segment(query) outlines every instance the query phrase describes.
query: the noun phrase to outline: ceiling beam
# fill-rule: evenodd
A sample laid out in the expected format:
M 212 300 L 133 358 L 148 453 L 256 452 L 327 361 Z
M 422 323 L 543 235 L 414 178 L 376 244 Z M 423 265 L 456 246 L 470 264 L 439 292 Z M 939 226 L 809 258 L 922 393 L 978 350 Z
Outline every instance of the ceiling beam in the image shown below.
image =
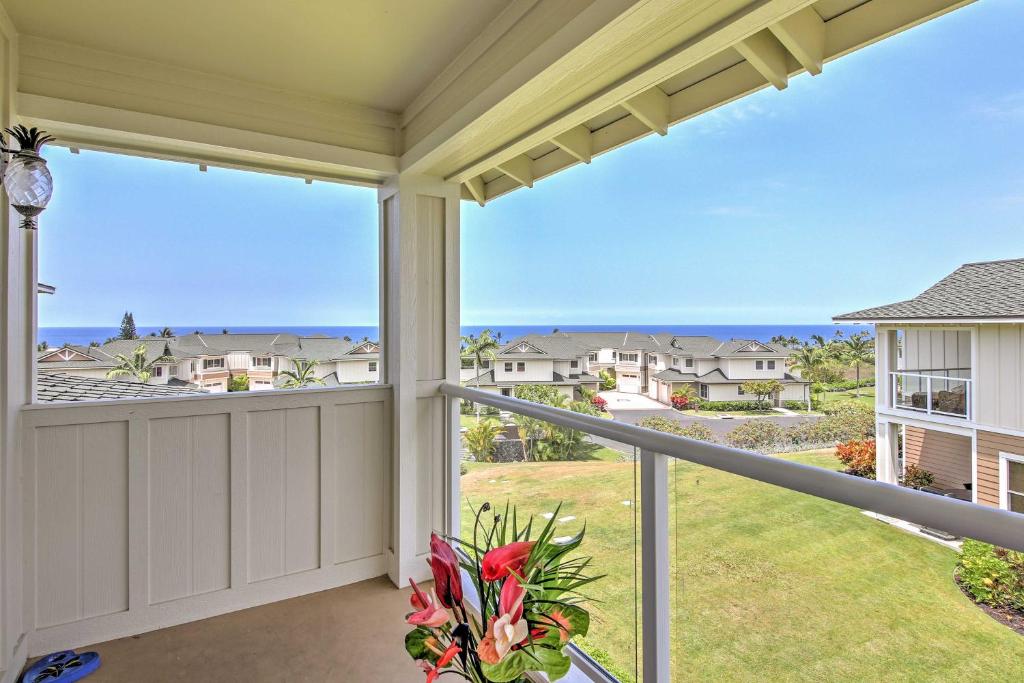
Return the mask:
M 770 83 L 780 90 L 785 89 L 788 84 L 788 53 L 786 49 L 773 35 L 770 30 L 763 30 L 734 45 L 736 50 Z
M 485 184 L 481 176 L 476 176 L 466 181 L 464 185 L 474 200 L 482 207 L 485 205 L 486 199 L 486 193 Z
M 623 107 L 646 126 L 660 135 L 667 135 L 669 120 L 669 98 L 659 87 L 655 86 L 625 101 Z
M 534 180 L 533 160 L 525 154 L 513 158 L 497 166 L 498 169 L 518 182 L 525 187 L 532 188 Z
M 593 145 L 590 129 L 583 125 L 579 125 L 552 139 L 553 143 L 580 161 L 589 164 L 591 161 L 593 153 Z
M 809 7 L 792 14 L 769 28 L 770 30 L 782 44 L 811 75 L 817 75 L 821 73 L 825 55 L 825 24 L 815 10 Z

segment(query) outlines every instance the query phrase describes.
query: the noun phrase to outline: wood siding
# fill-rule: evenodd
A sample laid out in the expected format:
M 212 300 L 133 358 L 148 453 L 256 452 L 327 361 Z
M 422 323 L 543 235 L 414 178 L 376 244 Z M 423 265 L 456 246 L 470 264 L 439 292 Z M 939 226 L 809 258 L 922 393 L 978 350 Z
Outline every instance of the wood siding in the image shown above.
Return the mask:
M 977 474 L 978 502 L 998 508 L 1000 499 L 1000 477 L 999 456 L 1000 452 L 1024 455 L 1024 437 L 1019 437 L 978 430 L 977 435 Z
M 915 427 L 906 426 L 904 434 L 904 464 L 914 464 L 935 475 L 935 487 L 962 489 L 964 484 L 972 481 L 971 466 L 971 441 L 969 437 Z
M 23 495 L 26 503 L 26 587 L 30 655 L 96 642 L 384 575 L 391 494 L 390 389 L 376 387 L 155 401 L 143 400 L 48 406 L 27 410 L 24 419 L 26 453 Z M 423 539 L 436 518 L 424 513 Z M 423 428 L 444 423 L 433 414 Z M 417 481 L 432 482 L 427 472 Z
M 975 370 L 977 411 L 975 417 L 977 423 L 1007 429 L 1020 430 L 1024 429 L 1024 340 L 1024 325 L 1001 324 L 997 325 L 981 325 L 978 332 L 979 346 L 977 356 L 979 365 Z

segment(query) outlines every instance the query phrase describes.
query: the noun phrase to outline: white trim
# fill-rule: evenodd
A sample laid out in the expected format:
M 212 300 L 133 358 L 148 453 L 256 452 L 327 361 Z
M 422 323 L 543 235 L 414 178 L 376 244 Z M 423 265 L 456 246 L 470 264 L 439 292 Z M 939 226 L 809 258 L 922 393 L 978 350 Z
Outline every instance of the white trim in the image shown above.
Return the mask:
M 999 503 L 1000 509 L 1008 510 L 1009 462 L 1024 464 L 1024 455 L 1019 454 L 1015 454 L 999 451 Z
M 972 503 L 978 504 L 978 470 L 977 431 L 973 429 L 971 436 L 971 478 L 972 486 L 971 495 Z
M 962 327 L 980 324 L 1024 324 L 1024 318 L 958 318 L 944 319 L 940 318 L 930 319 L 841 319 L 833 318 L 834 324 L 875 325 L 937 325 L 947 329 L 952 326 L 958 326 Z

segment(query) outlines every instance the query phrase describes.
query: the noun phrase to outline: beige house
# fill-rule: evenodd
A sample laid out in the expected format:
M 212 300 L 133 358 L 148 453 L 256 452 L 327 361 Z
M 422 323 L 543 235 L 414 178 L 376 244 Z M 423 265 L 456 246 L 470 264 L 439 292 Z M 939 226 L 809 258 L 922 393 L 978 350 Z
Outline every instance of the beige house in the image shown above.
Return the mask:
M 284 175 L 311 182 L 353 183 L 377 188 L 382 355 L 379 384 L 314 389 L 41 404 L 36 394 L 37 281 L 48 214 L 26 231 L 0 192 L 0 273 L 5 295 L 0 326 L 0 683 L 15 682 L 28 658 L 181 625 L 131 642 L 131 653 L 103 660 L 107 677 L 137 680 L 162 665 L 185 681 L 238 678 L 289 680 L 315 666 L 353 681 L 424 680 L 402 647 L 408 598 L 391 587 L 428 577 L 429 532 L 459 533 L 461 508 L 457 398 L 487 395 L 460 386 L 460 200 L 488 203 L 646 136 L 669 134 L 671 127 L 764 88 L 782 89 L 799 73 L 826 79 L 832 61 L 967 4 L 962 0 L 523 0 L 456 0 L 292 3 L 1 0 L 0 10 L 0 126 L 39 126 L 65 146 Z M 631 514 L 640 528 L 642 561 L 636 578 L 641 637 L 632 647 L 646 683 L 672 682 L 670 524 L 667 499 L 670 457 L 695 462 L 815 496 L 923 520 L 940 518 L 961 533 L 1022 550 L 1019 516 L 862 480 L 850 484 L 831 471 L 786 463 L 587 416 L 572 424 L 637 447 L 643 485 Z M 189 623 L 247 609 L 229 618 L 245 625 L 240 638 Z M 596 662 L 569 647 L 577 678 L 607 681 Z M 970 418 L 988 423 L 1020 403 L 978 403 Z M 979 322 L 974 358 L 997 357 Z M 111 212 L 127 188 L 107 187 Z M 971 363 L 974 377 L 984 382 L 990 369 Z M 216 286 L 245 288 L 221 274 Z M 301 595 L 303 607 L 274 604 Z M 918 420 L 920 411 L 903 410 L 895 416 Z M 175 244 L 180 235 L 162 234 L 160 243 Z
M 571 400 L 581 398 L 580 388 L 597 392 L 600 379 L 590 371 L 590 348 L 579 334 L 554 333 L 550 335 L 530 334 L 514 340 L 500 349 L 493 359 L 486 359 L 478 372 L 471 367 L 463 369 L 461 378 L 462 384 L 512 397 L 516 386 L 527 384 L 540 384 L 554 386 Z M 464 359 L 469 366 L 473 359 Z
M 835 321 L 873 323 L 876 329 L 876 402 L 878 444 L 877 475 L 880 480 L 896 484 L 906 466 L 915 465 L 935 475 L 935 487 L 945 494 L 987 505 L 1024 513 L 1024 259 L 965 264 L 913 299 L 837 316 Z
M 166 356 L 172 360 L 156 363 L 149 385 L 193 385 L 212 393 L 226 392 L 232 377 L 248 376 L 250 391 L 271 390 L 282 383 L 281 371 L 295 371 L 297 361 L 316 361 L 314 375 L 328 386 L 346 384 L 376 382 L 379 378 L 379 344 L 370 341 L 354 342 L 326 336 L 301 337 L 287 333 L 257 334 L 194 334 L 173 337 L 146 337 L 135 340 L 116 340 L 97 346 L 69 346 L 44 350 L 38 353 L 36 360 L 39 374 L 63 374 L 78 377 L 105 379 L 109 371 L 118 366 L 117 355 L 130 356 L 140 344 L 146 347 L 148 362 Z

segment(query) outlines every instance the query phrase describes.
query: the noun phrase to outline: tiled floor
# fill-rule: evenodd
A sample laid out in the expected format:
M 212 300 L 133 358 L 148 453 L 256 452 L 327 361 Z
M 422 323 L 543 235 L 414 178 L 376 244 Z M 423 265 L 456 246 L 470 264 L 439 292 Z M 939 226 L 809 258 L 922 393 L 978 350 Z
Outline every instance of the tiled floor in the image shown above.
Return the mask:
M 404 651 L 405 615 L 409 610 L 408 589 L 397 591 L 386 577 L 143 634 L 77 649 L 99 651 L 103 665 L 86 683 L 128 682 L 137 683 L 173 681 L 268 682 L 422 683 L 424 677 Z

